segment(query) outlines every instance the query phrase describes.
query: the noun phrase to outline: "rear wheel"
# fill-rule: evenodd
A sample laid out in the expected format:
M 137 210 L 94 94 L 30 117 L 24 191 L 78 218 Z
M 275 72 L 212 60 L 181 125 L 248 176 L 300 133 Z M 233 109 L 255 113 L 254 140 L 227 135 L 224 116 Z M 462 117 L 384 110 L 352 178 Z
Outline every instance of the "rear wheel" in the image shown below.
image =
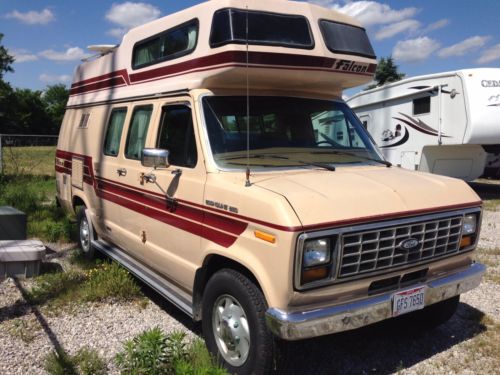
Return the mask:
M 91 222 L 88 218 L 87 214 L 87 210 L 84 206 L 79 209 L 77 216 L 78 234 L 78 240 L 79 246 L 84 256 L 90 259 L 94 257 L 94 249 L 92 245 L 92 241 L 94 238 L 94 230 Z
M 208 349 L 214 356 L 232 374 L 265 374 L 270 372 L 272 368 L 274 355 L 274 337 L 267 328 L 265 321 L 265 314 L 267 307 L 264 296 L 258 287 L 245 276 L 238 272 L 228 269 L 223 269 L 212 276 L 207 284 L 204 295 L 202 309 L 203 313 L 202 326 Z

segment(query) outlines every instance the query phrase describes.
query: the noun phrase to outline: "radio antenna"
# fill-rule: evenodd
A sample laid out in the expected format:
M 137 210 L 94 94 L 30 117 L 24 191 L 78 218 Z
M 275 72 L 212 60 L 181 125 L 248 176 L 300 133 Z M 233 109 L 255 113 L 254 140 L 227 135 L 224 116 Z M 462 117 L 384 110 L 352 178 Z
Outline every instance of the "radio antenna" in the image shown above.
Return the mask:
M 250 170 L 249 166 L 250 150 L 249 151 L 250 146 L 249 127 L 250 129 L 249 122 L 250 111 L 249 88 L 249 46 L 248 37 L 249 33 L 248 14 L 248 5 L 246 5 L 246 112 L 247 110 L 246 117 L 246 162 L 246 179 L 245 186 L 247 187 L 251 186 L 250 177 Z

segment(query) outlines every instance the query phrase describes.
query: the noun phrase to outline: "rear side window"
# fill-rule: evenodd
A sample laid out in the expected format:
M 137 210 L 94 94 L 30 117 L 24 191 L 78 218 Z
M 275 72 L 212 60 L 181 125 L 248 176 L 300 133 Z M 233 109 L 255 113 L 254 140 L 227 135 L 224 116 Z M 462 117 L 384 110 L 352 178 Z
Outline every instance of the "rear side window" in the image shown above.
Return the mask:
M 132 64 L 133 69 L 137 69 L 190 54 L 195 49 L 197 42 L 199 25 L 197 20 L 192 20 L 184 24 L 168 30 L 162 33 L 137 43 L 134 47 L 133 53 Z
M 249 44 L 256 44 L 273 45 L 296 48 L 312 49 L 314 44 L 307 19 L 303 16 L 260 12 L 235 9 L 223 9 L 218 11 L 214 14 L 210 39 L 210 45 L 212 48 L 231 43 L 238 44 L 242 44 L 246 43 L 246 20 L 248 12 L 248 40 Z
M 152 111 L 154 107 L 150 106 L 142 106 L 140 107 L 136 107 L 133 114 L 127 136 L 125 155 L 126 158 L 136 160 L 140 160 L 142 151 L 144 147 Z
M 376 57 L 374 51 L 366 33 L 365 29 L 355 26 L 327 20 L 320 20 L 320 28 L 326 45 L 331 52 L 374 58 Z
M 110 156 L 117 156 L 119 151 L 121 137 L 124 123 L 127 111 L 126 107 L 112 110 L 106 133 L 103 151 L 105 155 Z
M 191 108 L 185 105 L 171 105 L 163 108 L 161 124 L 158 136 L 157 145 L 158 148 L 169 150 L 169 160 L 172 165 L 192 168 L 196 166 L 197 158 L 197 152 L 193 126 Z
M 416 115 L 430 113 L 431 105 L 430 100 L 430 96 L 425 97 L 416 99 L 413 100 L 413 114 Z

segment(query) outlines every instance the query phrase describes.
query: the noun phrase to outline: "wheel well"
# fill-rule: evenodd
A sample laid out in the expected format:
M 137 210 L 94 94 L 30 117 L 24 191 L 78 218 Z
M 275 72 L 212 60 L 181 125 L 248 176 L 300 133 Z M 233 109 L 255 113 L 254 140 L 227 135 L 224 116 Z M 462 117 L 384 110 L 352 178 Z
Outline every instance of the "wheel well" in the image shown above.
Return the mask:
M 84 202 L 80 197 L 76 196 L 74 196 L 72 201 L 72 205 L 75 212 L 76 214 L 77 212 L 77 207 L 82 206 L 86 206 Z
M 241 264 L 229 258 L 218 255 L 210 255 L 205 260 L 202 267 L 197 270 L 196 272 L 193 291 L 193 318 L 196 320 L 201 320 L 202 312 L 202 299 L 206 285 L 211 277 L 218 271 L 225 268 L 232 269 L 244 275 L 249 279 L 262 291 L 262 289 L 258 281 L 250 270 Z

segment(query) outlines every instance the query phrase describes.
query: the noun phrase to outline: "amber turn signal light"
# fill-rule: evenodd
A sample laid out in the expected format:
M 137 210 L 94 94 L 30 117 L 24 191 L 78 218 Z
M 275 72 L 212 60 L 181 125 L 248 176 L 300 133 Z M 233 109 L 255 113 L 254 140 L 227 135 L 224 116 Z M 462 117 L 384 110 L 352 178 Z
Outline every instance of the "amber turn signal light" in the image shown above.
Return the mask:
M 460 249 L 470 246 L 472 243 L 472 237 L 470 236 L 463 236 L 460 242 Z
M 256 230 L 254 233 L 255 237 L 260 239 L 274 244 L 276 242 L 276 238 L 274 235 L 264 232 Z
M 328 275 L 328 267 L 320 267 L 312 269 L 302 271 L 302 276 L 301 280 L 303 284 L 308 283 L 326 278 Z

